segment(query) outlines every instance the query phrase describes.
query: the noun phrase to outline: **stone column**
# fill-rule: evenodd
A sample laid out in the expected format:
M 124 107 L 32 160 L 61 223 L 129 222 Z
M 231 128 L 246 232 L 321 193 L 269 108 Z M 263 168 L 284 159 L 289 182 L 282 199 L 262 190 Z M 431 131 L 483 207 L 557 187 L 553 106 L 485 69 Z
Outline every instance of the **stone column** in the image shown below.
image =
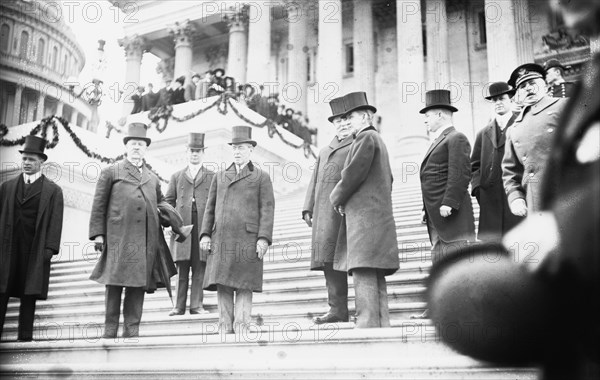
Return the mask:
M 55 116 L 63 116 L 63 111 L 64 103 L 58 100 L 57 101 L 57 107 L 55 112 Z
M 188 20 L 181 22 L 176 22 L 168 27 L 169 32 L 174 39 L 175 47 L 174 80 L 175 79 L 182 75 L 186 77 L 186 85 L 191 82 L 192 71 L 191 73 L 193 55 L 192 48 L 192 37 L 195 31 L 195 26 Z
M 419 2 L 396 0 L 397 14 L 397 45 L 399 89 L 399 102 L 398 114 L 402 115 L 398 121 L 397 136 L 405 137 L 414 136 L 427 137 L 421 114 L 417 112 L 423 106 L 422 95 L 423 85 L 425 80 L 421 10 Z
M 35 107 L 34 102 L 31 101 L 31 92 L 28 92 L 26 99 L 27 105 L 26 110 L 27 108 L 27 113 L 26 120 L 27 122 L 31 122 L 35 120 Z
M 448 49 L 447 15 L 446 10 L 446 0 L 426 0 L 426 23 L 427 45 L 427 85 L 426 90 L 432 90 L 438 88 L 443 88 L 450 81 Z
M 234 78 L 236 84 L 242 84 L 246 83 L 247 55 L 248 50 L 247 31 L 246 23 L 248 18 L 246 9 L 242 7 L 242 11 L 233 13 L 228 16 L 229 37 L 228 60 L 226 74 Z
M 262 84 L 270 80 L 269 74 L 271 71 L 271 19 L 270 8 L 265 2 L 254 2 L 249 5 L 248 50 L 252 55 L 247 64 L 247 81 Z
M 142 57 L 145 50 L 145 46 L 146 42 L 144 38 L 136 35 L 128 36 L 118 40 L 119 45 L 124 48 L 126 59 L 125 91 L 132 82 L 136 88 L 140 84 L 140 72 Z M 133 103 L 128 99 L 122 99 L 123 103 L 122 115 L 128 115 L 131 111 L 133 107 Z
M 376 105 L 375 92 L 375 49 L 372 3 L 370 0 L 353 0 L 354 11 L 353 37 L 354 59 L 354 75 L 356 87 L 354 91 L 366 91 L 368 102 Z
M 46 94 L 42 92 L 38 92 L 38 98 L 37 107 L 36 120 L 40 120 L 45 117 L 45 102 Z
M 501 81 L 506 81 L 514 69 L 520 64 L 533 61 L 533 49 L 531 37 L 531 30 L 528 3 L 514 0 L 508 1 L 485 0 L 487 45 L 488 77 L 490 82 Z
M 78 126 L 77 124 L 77 120 L 79 113 L 73 106 L 72 110 L 71 119 L 69 122 L 71 126 Z
M 21 113 L 22 93 L 23 93 L 24 86 L 19 84 L 16 84 L 16 88 L 14 104 L 13 109 L 13 115 L 12 124 L 13 126 L 20 125 L 21 123 L 20 119 Z
M 303 3 L 298 2 L 296 3 L 289 3 L 288 10 L 289 36 L 288 49 L 289 53 L 288 68 L 288 83 L 284 84 L 283 89 L 282 100 L 290 105 L 290 107 L 301 112 L 306 116 L 307 85 L 307 54 L 308 50 L 307 43 L 307 17 Z
M 331 110 L 328 103 L 331 99 L 343 95 L 341 88 L 343 68 L 342 10 L 341 0 L 318 1 L 319 12 L 318 17 L 318 47 L 316 73 L 318 89 L 318 97 L 317 118 L 311 117 L 311 124 L 318 128 L 317 142 L 319 147 L 325 146 L 332 140 L 335 133 L 333 126 L 326 118 L 331 115 Z

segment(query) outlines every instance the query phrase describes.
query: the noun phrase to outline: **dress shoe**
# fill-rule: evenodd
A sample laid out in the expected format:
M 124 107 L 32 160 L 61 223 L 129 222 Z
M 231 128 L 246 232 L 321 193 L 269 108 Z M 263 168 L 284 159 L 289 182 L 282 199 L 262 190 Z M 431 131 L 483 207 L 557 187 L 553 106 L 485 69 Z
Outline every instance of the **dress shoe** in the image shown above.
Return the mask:
M 209 313 L 209 311 L 203 308 L 199 308 L 197 309 L 190 309 L 190 314 L 205 314 Z
M 338 316 L 330 313 L 327 313 L 322 316 L 313 318 L 313 322 L 316 324 L 334 323 L 339 322 L 348 322 L 348 317 L 344 318 Z
M 182 315 L 184 314 L 184 311 L 177 309 L 173 309 L 169 314 L 169 316 Z

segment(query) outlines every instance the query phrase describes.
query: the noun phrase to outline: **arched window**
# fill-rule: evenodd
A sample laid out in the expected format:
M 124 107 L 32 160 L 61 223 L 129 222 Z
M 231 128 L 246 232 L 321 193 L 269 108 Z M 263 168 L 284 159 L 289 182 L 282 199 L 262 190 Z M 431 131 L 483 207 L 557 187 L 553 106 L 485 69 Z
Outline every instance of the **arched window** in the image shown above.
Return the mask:
M 41 37 L 38 42 L 37 57 L 37 62 L 39 65 L 43 65 L 44 64 L 45 46 L 45 42 Z
M 9 42 L 10 28 L 8 24 L 3 24 L 0 29 L 0 50 L 4 52 L 8 52 L 9 48 Z
M 29 44 L 29 33 L 26 31 L 22 31 L 21 35 L 20 46 L 20 50 L 19 57 L 23 59 L 27 59 L 28 58 Z
M 55 70 L 57 69 L 58 57 L 58 50 L 56 46 L 53 47 L 52 64 L 52 69 Z

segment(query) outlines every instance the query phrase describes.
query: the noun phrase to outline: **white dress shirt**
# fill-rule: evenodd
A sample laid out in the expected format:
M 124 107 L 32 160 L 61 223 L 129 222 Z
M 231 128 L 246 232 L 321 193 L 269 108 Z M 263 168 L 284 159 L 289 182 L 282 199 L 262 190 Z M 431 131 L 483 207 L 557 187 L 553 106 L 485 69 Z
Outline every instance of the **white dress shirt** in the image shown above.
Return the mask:
M 447 130 L 448 129 L 453 127 L 453 125 L 449 125 L 445 127 L 440 127 L 437 131 L 433 132 L 430 132 L 430 141 L 433 143 L 437 138 L 443 134 L 443 132 Z
M 508 111 L 510 112 L 507 112 L 503 115 L 496 114 L 495 118 L 496 122 L 502 131 L 503 130 L 505 129 L 508 122 L 512 116 L 512 112 Z
M 25 173 L 23 173 L 24 184 L 25 183 L 32 183 L 34 182 L 41 177 L 42 174 L 41 171 L 37 171 L 39 172 L 30 175 Z

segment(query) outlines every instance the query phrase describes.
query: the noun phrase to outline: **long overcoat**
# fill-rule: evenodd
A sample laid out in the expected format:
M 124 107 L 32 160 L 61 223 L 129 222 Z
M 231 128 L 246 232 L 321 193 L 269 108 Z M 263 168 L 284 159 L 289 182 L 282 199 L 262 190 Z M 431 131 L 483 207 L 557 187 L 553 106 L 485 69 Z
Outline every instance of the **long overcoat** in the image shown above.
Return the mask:
M 50 249 L 55 253 L 59 253 L 62 229 L 63 211 L 63 196 L 61 188 L 51 180 L 42 175 L 42 187 L 35 225 L 35 235 L 31 237 L 32 241 L 32 247 L 27 269 L 24 295 L 35 295 L 37 299 L 47 300 L 50 271 L 50 260 L 45 258 L 45 249 Z M 14 210 L 18 180 L 23 176 L 19 176 L 0 184 L 0 240 L 1 244 L 0 255 L 0 293 L 7 293 L 9 274 L 11 263 L 20 252 L 13 252 Z
M 92 207 L 89 230 L 89 237 L 92 241 L 97 235 L 103 235 L 105 240 L 104 250 L 89 279 L 108 285 L 135 287 L 142 287 L 146 290 L 153 290 L 156 286 L 153 274 L 154 263 L 159 246 L 158 235 L 162 234 L 158 217 L 157 205 L 163 198 L 158 177 L 143 164 L 141 175 L 137 168 L 125 159 L 103 169 L 97 184 Z
M 507 141 L 502 164 L 504 188 L 507 195 L 509 204 L 516 199 L 521 198 L 526 200 L 529 212 L 540 211 L 541 203 L 541 184 L 547 165 L 547 161 L 554 136 L 558 127 L 559 118 L 568 99 L 544 97 L 534 105 L 523 108 L 513 125 L 507 131 Z
M 196 224 L 199 231 L 202 226 L 203 216 L 212 179 L 215 173 L 212 171 L 203 167 L 199 170 L 195 178 L 191 178 L 187 165 L 186 167 L 172 175 L 169 184 L 165 197 L 165 201 L 175 208 L 181 214 L 184 226 L 192 224 L 192 199 L 195 199 L 197 211 L 197 217 Z M 189 260 L 191 259 L 191 237 L 180 243 L 175 241 L 175 236 L 172 234 L 170 245 L 171 253 L 175 262 Z M 207 252 L 200 250 L 200 261 L 207 261 Z
M 234 165 L 216 173 L 212 181 L 205 210 L 200 236 L 209 235 L 212 241 L 211 252 L 208 257 L 204 283 L 204 289 L 215 290 L 218 284 L 240 289 L 246 289 L 258 292 L 262 292 L 263 272 L 263 261 L 258 259 L 256 251 L 256 243 L 259 238 L 264 238 L 272 245 L 275 201 L 271 179 L 268 174 L 249 162 L 238 175 Z
M 506 139 L 506 134 L 499 132 L 499 128 L 494 118 L 487 126 L 478 132 L 471 156 L 471 163 L 472 177 L 471 181 L 472 195 L 479 194 L 478 200 L 480 207 L 478 236 L 479 240 L 497 240 L 523 219 L 515 215 L 510 211 L 503 185 L 501 163 L 503 158 Z M 514 113 L 507 123 L 506 128 L 510 127 L 518 115 Z
M 473 209 L 468 188 L 471 177 L 470 152 L 470 145 L 465 135 L 457 131 L 453 126 L 445 130 L 431 145 L 425 155 L 420 168 L 420 177 L 425 216 L 433 226 L 442 241 L 448 243 L 461 240 L 473 241 L 475 238 Z M 453 210 L 450 216 L 443 218 L 439 210 L 442 205 L 450 206 Z M 429 231 L 430 238 L 433 231 Z
M 342 218 L 334 209 L 329 198 L 332 191 L 341 178 L 341 173 L 353 139 L 351 135 L 340 141 L 336 136 L 330 143 L 319 152 L 306 195 L 302 214 L 308 213 L 312 215 L 311 270 L 323 270 L 326 262 L 333 262 Z
M 333 206 L 344 205 L 345 215 L 334 259 L 334 269 L 351 273 L 354 268 L 374 268 L 383 270 L 385 276 L 394 273 L 399 267 L 398 247 L 391 195 L 393 179 L 387 150 L 381 136 L 373 126 L 364 129 L 355 135 L 341 173 L 341 178 L 330 194 L 330 200 Z

